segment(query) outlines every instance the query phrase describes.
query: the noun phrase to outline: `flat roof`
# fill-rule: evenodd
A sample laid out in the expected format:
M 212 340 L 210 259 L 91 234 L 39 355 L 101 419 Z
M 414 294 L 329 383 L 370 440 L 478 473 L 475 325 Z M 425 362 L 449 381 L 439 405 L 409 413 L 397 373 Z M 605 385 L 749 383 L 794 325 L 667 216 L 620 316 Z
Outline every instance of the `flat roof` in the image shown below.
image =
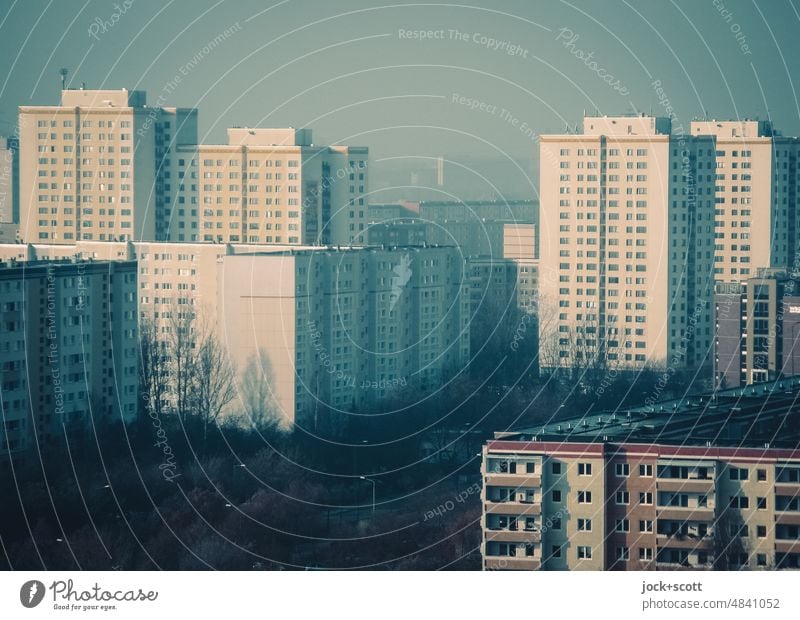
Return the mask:
M 661 401 L 643 406 L 601 411 L 588 410 L 580 414 L 539 425 L 508 432 L 495 432 L 495 440 L 519 442 L 577 442 L 581 443 L 632 442 L 669 445 L 698 446 L 777 447 L 800 448 L 800 406 L 800 376 L 677 399 Z

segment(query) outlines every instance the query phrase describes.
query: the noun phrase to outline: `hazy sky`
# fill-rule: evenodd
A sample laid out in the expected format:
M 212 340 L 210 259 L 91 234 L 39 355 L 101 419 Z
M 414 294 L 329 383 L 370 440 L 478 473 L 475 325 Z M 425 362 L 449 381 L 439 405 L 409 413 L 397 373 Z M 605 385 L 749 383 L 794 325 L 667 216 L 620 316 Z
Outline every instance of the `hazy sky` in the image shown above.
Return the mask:
M 713 117 L 770 117 L 785 134 L 800 134 L 800 111 L 796 89 L 800 15 L 791 1 L 703 1 L 586 2 L 474 0 L 464 3 L 286 0 L 143 0 L 91 1 L 0 0 L 0 133 L 11 132 L 19 104 L 55 104 L 58 100 L 58 68 L 68 67 L 70 86 L 146 89 L 150 103 L 199 107 L 202 141 L 224 141 L 224 128 L 231 125 L 312 126 L 317 144 L 338 142 L 369 145 L 373 157 L 458 153 L 528 156 L 536 152 L 535 133 L 562 131 L 566 124 L 579 124 L 584 109 L 616 114 L 634 110 L 661 112 L 652 83 L 659 79 L 682 122 L 707 113 Z M 434 38 L 417 39 L 402 31 L 433 31 Z

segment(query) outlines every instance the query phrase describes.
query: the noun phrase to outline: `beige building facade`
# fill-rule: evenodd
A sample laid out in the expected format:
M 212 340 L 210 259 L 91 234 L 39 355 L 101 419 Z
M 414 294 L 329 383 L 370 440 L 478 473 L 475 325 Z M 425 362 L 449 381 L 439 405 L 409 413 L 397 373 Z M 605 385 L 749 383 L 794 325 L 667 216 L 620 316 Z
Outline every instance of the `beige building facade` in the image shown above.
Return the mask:
M 586 443 L 567 441 L 516 441 L 512 438 L 490 441 L 483 451 L 483 558 L 485 570 L 706 570 L 723 565 L 728 569 L 796 569 L 800 567 L 800 504 L 800 452 L 793 450 L 762 448 L 715 448 L 637 443 Z
M 278 244 L 349 244 L 366 242 L 368 179 L 368 149 L 364 147 L 313 145 L 310 129 L 228 128 L 228 144 L 198 145 L 197 109 L 148 107 L 144 90 L 62 90 L 60 106 L 20 106 L 20 235 L 26 243 L 71 244 L 77 241 L 166 241 Z
M 368 150 L 364 147 L 331 146 L 317 147 L 311 142 L 311 130 L 234 128 L 228 130 L 228 144 L 191 146 L 178 149 L 171 174 L 175 191 L 171 212 L 162 229 L 163 239 L 175 241 L 286 244 L 294 245 L 366 243 L 368 176 Z
M 632 117 L 585 117 L 583 133 L 541 136 L 541 302 L 553 320 L 540 322 L 549 331 L 539 335 L 552 353 L 542 366 L 575 367 L 600 363 L 624 368 L 661 367 L 695 368 L 710 363 L 713 346 L 713 294 L 715 282 L 734 282 L 752 277 L 760 267 L 788 267 L 794 262 L 796 241 L 794 151 L 798 140 L 776 136 L 769 123 L 754 121 L 692 121 L 688 134 L 665 118 L 640 116 Z
M 81 240 L 114 241 L 156 239 L 158 220 L 162 217 L 165 206 L 164 183 L 172 153 L 178 144 L 197 142 L 197 113 L 194 109 L 148 107 L 143 90 L 62 90 L 60 106 L 21 106 L 19 110 L 20 140 L 20 227 L 22 239 L 27 242 L 69 244 Z

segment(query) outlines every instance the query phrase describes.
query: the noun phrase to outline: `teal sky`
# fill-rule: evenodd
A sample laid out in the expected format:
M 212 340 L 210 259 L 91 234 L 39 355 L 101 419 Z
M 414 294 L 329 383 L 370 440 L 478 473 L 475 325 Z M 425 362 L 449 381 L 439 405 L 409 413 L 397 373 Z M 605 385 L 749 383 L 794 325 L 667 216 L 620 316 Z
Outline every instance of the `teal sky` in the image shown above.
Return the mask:
M 660 80 L 681 121 L 707 114 L 711 117 L 770 117 L 785 134 L 800 134 L 800 109 L 796 89 L 800 18 L 793 2 L 755 0 L 716 2 L 709 0 L 618 2 L 498 1 L 476 0 L 466 3 L 280 0 L 130 0 L 114 25 L 100 29 L 97 20 L 112 21 L 114 1 L 0 0 L 0 133 L 10 133 L 19 104 L 52 104 L 58 102 L 59 67 L 68 67 L 70 86 L 144 88 L 152 105 L 161 95 L 164 105 L 198 106 L 203 141 L 222 141 L 227 125 L 312 126 L 316 143 L 346 142 L 370 146 L 373 156 L 436 155 L 443 153 L 531 156 L 538 150 L 531 134 L 558 131 L 579 123 L 584 109 L 614 114 L 632 111 L 661 111 L 651 82 Z M 423 40 L 400 38 L 400 29 L 443 31 L 442 38 Z M 452 102 L 455 94 L 486 104 L 483 110 Z M 483 37 L 497 39 L 500 49 L 487 48 Z M 212 49 L 203 47 L 230 28 Z M 466 40 L 455 39 L 450 30 L 466 33 Z M 186 64 L 199 57 L 195 66 L 186 71 Z

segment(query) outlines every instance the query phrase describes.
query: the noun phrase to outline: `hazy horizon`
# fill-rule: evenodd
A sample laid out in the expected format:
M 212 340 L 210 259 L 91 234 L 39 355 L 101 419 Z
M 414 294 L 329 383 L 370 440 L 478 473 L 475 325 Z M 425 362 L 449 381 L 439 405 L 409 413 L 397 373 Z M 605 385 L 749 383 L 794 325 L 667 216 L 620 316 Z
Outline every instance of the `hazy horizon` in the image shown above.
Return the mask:
M 69 68 L 68 87 L 141 89 L 147 91 L 149 104 L 199 108 L 200 142 L 223 142 L 227 126 L 311 126 L 317 144 L 342 143 L 370 146 L 371 160 L 408 160 L 444 156 L 458 161 L 475 156 L 499 162 L 500 175 L 486 180 L 487 186 L 501 180 L 509 197 L 535 196 L 539 133 L 558 133 L 581 124 L 583 112 L 613 115 L 636 112 L 665 114 L 660 97 L 667 97 L 679 122 L 688 124 L 693 118 L 770 118 L 785 135 L 800 134 L 800 109 L 794 84 L 796 69 L 787 62 L 799 51 L 794 31 L 800 18 L 792 5 L 734 2 L 606 3 L 478 2 L 471 6 L 421 2 L 383 5 L 357 0 L 329 4 L 284 0 L 265 6 L 256 0 L 179 2 L 86 2 L 82 7 L 37 0 L 7 4 L 0 17 L 0 50 L 12 63 L 0 86 L 0 134 L 13 132 L 17 105 L 58 103 L 61 67 Z M 516 162 L 531 158 L 533 175 Z M 391 175 L 374 181 L 391 186 Z

